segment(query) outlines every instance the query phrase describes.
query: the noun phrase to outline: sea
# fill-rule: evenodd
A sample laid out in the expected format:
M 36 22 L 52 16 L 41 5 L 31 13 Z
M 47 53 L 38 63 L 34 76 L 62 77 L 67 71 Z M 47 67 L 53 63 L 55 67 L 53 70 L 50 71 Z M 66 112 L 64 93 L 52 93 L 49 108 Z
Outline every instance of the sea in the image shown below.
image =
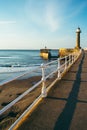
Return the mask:
M 20 75 L 30 70 L 35 69 L 33 68 L 40 66 L 43 62 L 44 64 L 50 62 L 49 60 L 45 60 L 40 57 L 40 50 L 0 50 L 0 85 L 2 85 L 6 82 L 11 80 Z

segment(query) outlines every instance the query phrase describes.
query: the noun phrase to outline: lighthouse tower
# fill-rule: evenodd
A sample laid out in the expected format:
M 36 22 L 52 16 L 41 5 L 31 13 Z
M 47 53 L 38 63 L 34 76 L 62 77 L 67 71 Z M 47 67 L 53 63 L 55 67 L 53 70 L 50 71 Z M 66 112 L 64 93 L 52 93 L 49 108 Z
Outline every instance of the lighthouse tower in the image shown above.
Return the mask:
M 80 46 L 80 35 L 81 31 L 79 27 L 78 27 L 76 31 L 76 47 L 74 48 L 78 49 L 82 48 Z

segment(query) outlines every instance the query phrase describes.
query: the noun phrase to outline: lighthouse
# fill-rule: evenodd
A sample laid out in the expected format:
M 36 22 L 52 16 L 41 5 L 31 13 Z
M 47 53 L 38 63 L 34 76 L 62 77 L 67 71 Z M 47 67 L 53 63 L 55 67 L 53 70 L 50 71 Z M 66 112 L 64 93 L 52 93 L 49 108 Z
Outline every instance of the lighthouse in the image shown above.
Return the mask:
M 81 31 L 79 27 L 76 29 L 76 47 L 74 48 L 78 49 L 82 48 L 80 46 L 80 35 Z

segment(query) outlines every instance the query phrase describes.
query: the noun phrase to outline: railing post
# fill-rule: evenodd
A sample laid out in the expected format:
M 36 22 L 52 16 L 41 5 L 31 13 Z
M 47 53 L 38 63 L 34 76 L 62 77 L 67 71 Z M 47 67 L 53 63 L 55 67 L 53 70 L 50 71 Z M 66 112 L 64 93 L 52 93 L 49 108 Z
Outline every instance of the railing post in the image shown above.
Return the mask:
M 61 79 L 60 67 L 60 58 L 58 58 L 58 78 Z
M 74 64 L 74 54 L 73 52 L 73 58 L 72 56 L 73 60 L 72 58 Z
M 41 64 L 42 72 L 42 89 L 41 93 L 43 98 L 47 96 L 46 88 L 45 83 L 45 75 L 44 64 Z
M 65 56 L 65 71 L 67 68 L 67 56 Z
M 75 53 L 74 51 L 73 58 L 73 63 L 75 60 Z
M 69 56 L 69 67 L 71 64 L 71 53 Z
M 73 53 L 72 55 L 72 65 L 73 63 Z

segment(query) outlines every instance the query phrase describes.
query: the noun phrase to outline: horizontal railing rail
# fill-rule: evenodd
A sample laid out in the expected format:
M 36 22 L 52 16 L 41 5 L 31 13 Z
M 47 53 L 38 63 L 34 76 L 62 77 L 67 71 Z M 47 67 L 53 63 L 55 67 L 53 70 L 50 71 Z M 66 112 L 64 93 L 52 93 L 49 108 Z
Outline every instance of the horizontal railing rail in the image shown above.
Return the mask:
M 27 90 L 22 94 L 6 106 L 0 110 L 0 115 L 1 115 L 10 108 L 16 103 L 20 100 L 25 96 L 35 89 L 36 88 L 41 84 L 42 84 L 41 95 L 38 96 L 41 98 L 43 98 L 47 96 L 47 87 L 49 86 L 46 86 L 46 80 L 52 76 L 56 74 L 57 75 L 55 79 L 53 80 L 60 80 L 63 74 L 64 73 L 65 73 L 70 66 L 76 61 L 81 53 L 81 51 L 78 53 L 74 53 L 64 57 L 60 58 L 57 59 L 57 60 L 49 62 L 50 63 L 44 64 L 40 64 L 42 65 L 38 67 L 33 70 L 24 73 L 19 76 L 18 76 L 11 80 L 14 80 L 22 77 L 29 74 L 29 76 L 31 72 L 31 74 L 33 73 L 37 73 L 35 72 L 39 71 L 39 73 L 41 77 L 41 78 L 37 83 Z M 23 113 L 23 116 L 20 118 L 19 116 L 18 121 L 16 119 L 16 123 L 15 123 L 8 129 L 11 130 L 12 130 L 19 121 L 24 115 Z M 33 107 L 34 103 L 32 103 L 33 105 L 28 106 L 31 108 L 28 108 L 28 110 Z M 10 79 L 8 82 L 5 83 L 7 83 L 11 81 Z M 36 102 L 37 100 L 39 98 L 36 98 Z

